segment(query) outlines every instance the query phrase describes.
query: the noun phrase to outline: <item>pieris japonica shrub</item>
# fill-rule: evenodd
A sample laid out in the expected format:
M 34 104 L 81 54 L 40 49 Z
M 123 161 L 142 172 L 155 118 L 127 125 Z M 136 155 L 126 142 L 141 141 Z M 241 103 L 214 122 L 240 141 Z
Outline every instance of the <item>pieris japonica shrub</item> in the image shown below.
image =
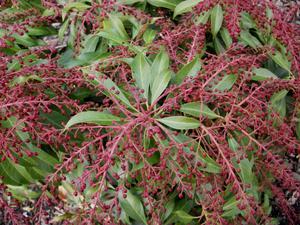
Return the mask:
M 0 219 L 3 224 L 246 224 L 295 224 L 299 222 L 298 211 L 289 203 L 287 193 L 299 194 L 299 181 L 295 177 L 288 160 L 299 157 L 300 137 L 300 43 L 299 25 L 293 22 L 297 6 L 284 13 L 270 1 L 252 0 L 63 0 L 12 0 L 1 2 L 0 23 L 0 198 Z

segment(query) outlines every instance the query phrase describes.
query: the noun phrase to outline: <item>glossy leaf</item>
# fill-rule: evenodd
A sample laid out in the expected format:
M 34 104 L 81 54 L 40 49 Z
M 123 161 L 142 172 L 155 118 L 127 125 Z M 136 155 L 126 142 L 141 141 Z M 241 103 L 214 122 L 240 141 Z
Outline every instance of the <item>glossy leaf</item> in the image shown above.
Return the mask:
M 288 71 L 290 71 L 290 69 L 291 65 L 286 56 L 281 53 L 278 50 L 275 54 L 275 55 L 272 54 L 270 55 L 273 61 L 277 64 L 284 69 Z
M 224 218 L 228 218 L 232 219 L 236 217 L 237 215 L 241 213 L 241 209 L 240 211 L 238 207 L 237 207 L 240 201 L 236 200 L 235 196 L 233 196 L 227 200 L 223 207 L 224 214 L 223 212 L 222 217 Z
M 139 53 L 134 59 L 131 66 L 133 72 L 133 76 L 136 84 L 139 88 L 144 90 L 144 96 L 147 100 L 148 99 L 148 95 L 150 82 L 151 78 L 150 71 L 150 66 L 145 56 L 141 53 Z
M 168 71 L 161 72 L 161 75 L 157 76 L 153 82 L 151 89 L 151 104 L 160 96 L 167 87 L 171 78 L 171 72 L 167 70 Z
M 108 93 L 112 95 L 123 103 L 128 107 L 132 109 L 136 110 L 132 105 L 128 99 L 124 94 L 122 90 L 109 78 L 105 77 L 107 78 L 100 78 L 96 79 L 100 84 L 104 85 Z M 114 91 L 112 90 L 113 88 L 114 90 Z
M 29 183 L 34 181 L 30 174 L 26 171 L 25 167 L 22 166 L 13 162 L 12 160 L 8 159 L 6 159 L 6 160 L 0 163 L 0 176 L 3 176 L 4 178 L 3 180 L 5 184 L 18 185 L 29 184 Z
M 181 105 L 180 111 L 186 114 L 191 115 L 196 117 L 200 117 L 200 115 L 208 117 L 209 119 L 213 119 L 220 118 L 222 117 L 218 115 L 214 112 L 206 105 L 200 102 L 192 102 L 188 103 Z
M 197 25 L 201 24 L 205 24 L 207 23 L 211 13 L 211 10 L 207 10 L 209 11 L 202 12 L 199 17 L 195 20 L 195 24 Z
M 282 90 L 278 92 L 277 92 L 271 96 L 271 100 L 270 98 L 271 104 L 271 111 L 274 110 L 275 110 L 275 112 L 279 113 L 280 116 L 283 117 L 286 115 L 286 100 L 285 98 L 288 93 L 288 91 L 286 90 Z
M 191 11 L 193 7 L 197 5 L 199 3 L 203 1 L 204 0 L 186 0 L 182 2 L 177 5 L 174 11 L 173 18 L 174 18 L 178 15 L 180 15 L 187 12 Z
M 228 30 L 225 28 L 221 28 L 220 32 L 222 39 L 224 42 L 227 49 L 230 48 L 230 47 L 232 43 L 232 39 L 230 35 Z
M 78 11 L 84 11 L 89 8 L 91 7 L 91 6 L 81 2 L 71 2 L 67 4 L 66 5 L 63 9 L 62 12 L 62 19 L 64 20 L 66 16 L 67 13 L 72 9 L 76 9 Z
M 158 7 L 169 8 L 167 9 L 175 10 L 176 6 L 182 1 L 180 0 L 147 0 L 148 3 L 154 6 Z
M 296 125 L 296 134 L 299 141 L 300 139 L 300 112 L 298 112 L 298 115 Z
M 86 112 L 81 112 L 72 117 L 71 118 L 68 122 L 65 127 L 66 129 L 69 128 L 74 125 L 81 123 L 89 123 L 101 125 L 110 125 L 114 122 L 117 122 L 121 120 L 121 118 L 112 115 L 107 113 L 102 112 L 90 111 L 84 111 Z
M 201 68 L 200 57 L 197 55 L 192 61 L 185 65 L 178 71 L 173 80 L 173 81 L 175 84 L 179 84 L 182 83 L 185 77 L 189 76 L 193 77 L 197 75 L 197 74 Z
M 36 75 L 30 75 L 28 76 L 21 76 L 17 77 L 14 79 L 13 80 L 10 84 L 10 87 L 12 87 L 18 84 L 21 85 L 23 85 L 28 82 L 32 80 L 33 81 L 43 82 L 43 79 Z
M 220 40 L 219 37 L 216 37 L 213 41 L 216 52 L 218 55 L 221 54 L 226 51 L 226 50 Z
M 199 127 L 200 126 L 200 122 L 197 120 L 193 118 L 182 116 L 173 116 L 169 117 L 164 117 L 166 118 L 157 119 L 159 122 L 165 125 L 174 129 L 180 130 L 191 129 L 195 129 Z
M 143 37 L 143 39 L 146 44 L 151 44 L 155 37 L 157 32 L 154 30 L 149 28 L 144 32 Z
M 21 141 L 23 141 L 25 147 L 31 151 L 31 152 L 35 152 L 39 154 L 38 155 L 32 158 L 30 157 L 24 156 L 20 159 L 20 163 L 25 166 L 24 162 L 26 161 L 26 168 L 27 170 L 31 169 L 36 171 L 43 176 L 47 173 L 51 172 L 53 168 L 54 165 L 58 163 L 58 160 L 54 157 L 46 152 L 38 148 L 30 142 L 26 141 L 31 139 L 27 132 L 23 132 L 21 129 L 25 127 L 24 123 L 19 123 L 19 121 L 14 117 L 10 117 L 5 121 L 1 123 L 2 126 L 8 128 L 13 127 L 17 124 L 19 125 L 15 127 L 15 130 L 16 134 Z M 35 166 L 32 169 L 31 166 Z
M 164 49 L 161 49 L 159 53 L 156 56 L 151 66 L 151 81 L 154 82 L 156 78 L 162 76 L 166 71 L 169 67 L 169 57 L 167 53 Z
M 262 68 L 255 68 L 254 67 L 253 72 L 255 75 L 256 76 L 252 76 L 252 80 L 259 81 L 261 81 L 272 78 L 275 79 L 279 78 L 278 77 L 270 71 L 268 69 Z
M 112 29 L 113 33 L 118 35 L 124 40 L 130 39 L 129 38 L 129 37 L 126 31 L 122 21 L 121 20 L 118 16 L 114 15 L 110 15 L 109 20 L 112 26 Z
M 145 1 L 143 0 L 118 0 L 118 2 L 122 3 L 120 4 L 130 5 L 141 2 L 141 3 Z
M 249 31 L 241 31 L 240 36 L 241 39 L 244 44 L 248 45 L 253 48 L 255 49 L 262 46 L 259 40 L 248 32 Z
M 216 36 L 220 29 L 222 25 L 223 21 L 223 11 L 221 5 L 218 4 L 212 9 L 211 14 L 211 31 L 214 37 L 215 36 Z
M 165 220 L 170 216 L 173 211 L 175 207 L 175 199 L 173 198 L 171 199 L 166 203 L 164 207 L 165 207 L 166 211 L 163 216 L 163 220 Z
M 96 51 L 97 45 L 99 41 L 100 37 L 96 35 L 88 35 L 83 44 L 84 47 L 82 51 L 81 52 L 81 53 L 94 52 Z
M 236 81 L 237 79 L 237 75 L 233 74 L 229 75 L 224 76 L 222 80 L 217 84 L 213 87 L 213 90 L 223 91 L 228 90 L 230 90 Z
M 197 218 L 197 217 L 192 216 L 186 212 L 182 210 L 178 210 L 173 213 L 176 214 L 177 217 L 179 222 L 182 224 L 187 224 L 189 223 L 193 220 Z
M 147 225 L 147 222 L 143 206 L 139 198 L 135 195 L 129 190 L 127 190 L 127 197 L 125 198 L 123 198 L 123 196 L 121 192 L 119 192 L 119 200 L 121 207 L 126 213 L 128 216 L 137 221 L 142 223 L 143 224 Z
M 189 143 L 188 146 L 183 148 L 186 153 L 191 154 L 190 148 L 194 148 L 194 151 L 198 153 L 195 154 L 196 157 L 196 160 L 201 162 L 206 165 L 204 166 L 206 167 L 198 167 L 199 170 L 211 173 L 220 173 L 221 168 L 220 167 L 217 162 L 208 155 L 205 152 L 199 144 L 193 139 L 181 133 L 177 135 L 172 137 L 176 142 L 184 144 L 185 143 Z M 204 158 L 203 156 L 204 152 L 206 156 Z

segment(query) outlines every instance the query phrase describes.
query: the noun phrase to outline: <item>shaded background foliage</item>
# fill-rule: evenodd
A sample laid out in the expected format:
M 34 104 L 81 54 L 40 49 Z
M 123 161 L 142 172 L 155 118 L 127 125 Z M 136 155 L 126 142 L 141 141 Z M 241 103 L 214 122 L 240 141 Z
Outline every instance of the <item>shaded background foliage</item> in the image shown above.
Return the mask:
M 299 26 L 292 22 L 299 9 L 296 5 L 287 12 L 279 9 L 270 1 L 198 0 L 99 0 L 65 1 L 65 0 L 2 1 L 0 17 L 0 124 L 1 177 L 0 196 L 1 218 L 5 224 L 73 223 L 78 224 L 277 224 L 281 223 L 298 224 L 299 214 L 289 200 L 299 198 L 299 183 L 288 160 L 298 160 L 300 131 Z

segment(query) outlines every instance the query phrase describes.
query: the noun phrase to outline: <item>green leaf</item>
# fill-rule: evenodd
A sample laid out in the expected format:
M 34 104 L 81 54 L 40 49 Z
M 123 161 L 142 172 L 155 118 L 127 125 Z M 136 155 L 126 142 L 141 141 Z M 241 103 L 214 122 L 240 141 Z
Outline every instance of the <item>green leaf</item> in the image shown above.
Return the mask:
M 4 178 L 3 180 L 5 184 L 17 185 L 30 184 L 28 183 L 34 182 L 34 180 L 31 176 L 26 170 L 25 167 L 22 166 L 13 162 L 13 161 L 7 158 L 5 161 L 0 163 L 0 176 L 3 176 Z
M 167 9 L 175 10 L 176 6 L 182 1 L 180 0 L 147 0 L 148 3 L 154 6 L 158 7 L 169 8 Z
M 120 4 L 131 5 L 139 2 L 143 3 L 145 1 L 143 0 L 118 0 L 118 2 L 122 3 Z
M 166 211 L 163 216 L 163 221 L 167 219 L 171 214 L 173 211 L 175 207 L 175 199 L 173 198 L 171 199 L 166 203 L 164 207 L 165 207 Z
M 169 57 L 167 53 L 164 49 L 161 49 L 159 53 L 156 56 L 151 66 L 151 83 L 153 83 L 157 77 L 160 77 L 163 73 L 167 72 L 166 71 L 169 67 Z
M 173 18 L 174 18 L 178 15 L 191 11 L 193 10 L 191 9 L 199 3 L 203 1 L 204 0 L 186 0 L 182 2 L 177 5 L 174 11 Z
M 233 196 L 227 200 L 223 207 L 224 214 L 223 212 L 222 216 L 223 218 L 227 218 L 234 219 L 237 215 L 241 213 L 241 211 L 237 206 L 239 202 L 240 201 L 237 201 L 235 196 Z
M 153 41 L 155 37 L 157 32 L 154 30 L 150 28 L 148 28 L 144 33 L 143 35 L 143 39 L 146 44 L 149 44 L 153 42 L 151 41 Z
M 111 15 L 110 14 L 109 19 L 103 21 L 103 30 L 98 33 L 98 35 L 112 41 L 114 43 L 121 44 L 125 42 L 129 39 L 129 37 L 126 31 L 122 21 L 117 15 Z
M 112 95 L 123 103 L 128 107 L 136 111 L 137 111 L 131 104 L 127 97 L 125 96 L 123 92 L 111 79 L 106 77 L 107 78 L 96 78 L 96 81 L 100 84 L 104 85 L 108 93 Z M 114 91 L 111 90 L 114 89 Z M 118 94 L 115 93 L 118 92 Z
M 239 145 L 235 139 L 233 138 L 228 138 L 228 144 L 230 148 L 231 149 L 235 152 L 239 151 L 238 150 Z
M 252 77 L 252 80 L 257 81 L 262 81 L 270 78 L 277 79 L 278 77 L 270 71 L 268 69 L 262 68 L 254 68 L 253 71 L 253 73 L 256 75 Z
M 83 44 L 84 47 L 82 51 L 81 52 L 81 53 L 94 52 L 95 52 L 100 38 L 98 35 L 88 35 Z
M 131 66 L 133 72 L 133 76 L 136 84 L 139 88 L 144 90 L 144 95 L 146 99 L 148 99 L 148 95 L 150 82 L 151 77 L 150 74 L 150 66 L 148 62 L 146 57 L 141 53 L 139 53 L 134 59 Z
M 247 31 L 241 31 L 240 36 L 241 40 L 245 45 L 249 45 L 251 47 L 255 49 L 262 46 L 259 40 Z
M 273 61 L 281 67 L 286 70 L 290 72 L 290 69 L 291 65 L 286 56 L 281 53 L 278 51 L 276 51 L 275 55 L 271 54 L 270 55 Z
M 206 105 L 200 102 L 191 102 L 189 103 L 188 103 L 181 105 L 180 111 L 186 114 L 194 116 L 199 118 L 201 114 L 202 115 L 207 117 L 210 119 L 222 118 L 222 117 L 218 115 L 214 112 Z
M 179 84 L 183 82 L 184 78 L 189 75 L 189 76 L 193 77 L 197 75 L 197 74 L 201 68 L 200 58 L 198 54 L 192 61 L 185 65 L 179 70 L 175 76 L 173 81 L 175 84 Z
M 232 39 L 230 35 L 228 30 L 225 28 L 221 28 L 220 32 L 222 39 L 224 42 L 227 49 L 230 48 L 230 47 L 232 43 Z
M 12 193 L 12 196 L 20 201 L 24 201 L 38 198 L 40 195 L 40 193 L 38 192 L 33 191 L 28 188 L 24 185 L 20 186 L 7 185 L 8 189 L 9 192 Z
M 125 198 L 123 198 L 123 196 L 121 192 L 119 192 L 119 196 L 118 194 L 120 204 L 122 209 L 126 212 L 127 215 L 133 219 L 146 225 L 147 225 L 147 222 L 143 206 L 139 198 L 135 195 L 129 190 L 127 190 L 127 197 Z
M 178 211 L 183 211 L 187 213 L 193 208 L 193 201 L 186 198 L 185 198 L 176 201 L 175 210 Z M 173 212 L 168 219 L 164 224 L 167 225 L 172 224 L 176 224 L 178 223 L 174 223 L 179 219 L 175 213 L 176 212 Z
M 223 91 L 228 90 L 230 90 L 236 81 L 237 79 L 237 75 L 233 74 L 229 75 L 227 75 L 223 77 L 223 78 L 218 84 L 213 87 L 213 90 Z
M 251 162 L 246 158 L 244 159 L 242 159 L 238 165 L 241 170 L 240 174 L 239 174 L 241 178 L 244 183 L 252 184 L 253 179 L 254 175 L 252 171 L 253 163 Z
M 170 116 L 172 117 L 167 117 L 159 119 L 157 119 L 159 122 L 170 127 L 174 129 L 180 130 L 191 129 L 195 129 L 199 127 L 200 126 L 200 122 L 197 120 L 193 118 L 182 116 Z
M 24 156 L 22 157 L 24 158 L 20 158 L 20 163 L 23 159 L 29 161 L 30 165 L 31 165 L 38 167 L 34 169 L 42 170 L 50 173 L 54 165 L 58 163 L 57 159 L 53 157 L 53 156 L 38 148 L 31 143 L 29 142 L 28 144 L 27 140 L 30 140 L 30 136 L 27 132 L 23 132 L 21 129 L 25 127 L 24 123 L 19 123 L 15 117 L 10 117 L 5 121 L 5 125 L 3 122 L 1 126 L 7 127 L 7 128 L 16 126 L 15 131 L 18 137 L 22 140 L 26 147 L 28 149 L 32 152 L 34 152 L 38 153 L 38 156 L 31 158 Z M 18 126 L 15 125 L 18 124 Z
M 277 112 L 282 118 L 285 117 L 286 113 L 286 98 L 285 98 L 288 93 L 288 91 L 284 89 L 284 90 L 279 91 L 272 95 L 270 100 L 271 102 L 271 110 L 273 110 Z
M 219 38 L 220 37 L 215 37 L 213 41 L 216 52 L 218 55 L 226 51 L 224 47 Z
M 23 76 L 15 77 L 10 84 L 10 87 L 12 87 L 18 84 L 20 85 L 24 85 L 26 83 L 31 80 L 36 81 L 43 82 L 43 79 L 39 77 L 36 75 L 31 75 L 27 76 Z
M 64 20 L 66 16 L 67 13 L 72 9 L 77 9 L 75 10 L 82 12 L 80 11 L 85 11 L 87 9 L 91 7 L 91 6 L 81 2 L 69 2 L 71 3 L 66 4 L 62 11 L 62 19 Z
M 177 216 L 179 222 L 181 222 L 183 224 L 187 224 L 191 222 L 192 220 L 198 218 L 193 216 L 192 216 L 186 212 L 182 210 L 178 210 L 173 213 Z
M 109 40 L 113 42 L 113 44 L 123 44 L 123 42 L 127 40 L 124 40 L 121 37 L 115 35 L 115 34 L 108 32 L 104 31 L 100 31 L 97 35 L 99 35 L 99 36 Z
M 129 37 L 124 27 L 123 23 L 118 16 L 114 15 L 110 15 L 109 19 L 113 29 L 113 33 L 116 34 L 122 38 L 120 39 L 127 40 L 129 39 Z
M 252 28 L 256 28 L 256 24 L 254 20 L 252 18 L 250 14 L 246 12 L 242 12 L 241 15 L 241 27 L 245 30 L 251 29 Z
M 168 85 L 171 78 L 171 72 L 167 70 L 168 71 L 162 72 L 160 76 L 156 76 L 156 77 L 151 88 L 152 99 L 151 104 L 153 104 L 156 99 L 161 95 Z
M 48 36 L 56 34 L 56 30 L 54 28 L 46 27 L 28 27 L 27 30 L 28 30 L 27 34 L 31 36 L 41 36 L 50 35 Z
M 58 32 L 58 37 L 61 42 L 63 40 L 69 24 L 70 18 L 67 18 L 63 23 Z
M 203 153 L 205 153 L 205 152 L 202 148 L 199 143 L 198 143 L 193 139 L 181 133 L 175 136 L 174 134 L 173 138 L 176 142 L 181 143 L 189 143 L 188 146 L 183 148 L 186 153 L 191 154 L 190 147 L 193 147 L 195 151 L 196 153 L 197 151 L 196 158 L 199 162 L 200 161 L 205 164 L 205 167 L 199 167 L 199 170 L 204 171 L 211 173 L 220 173 L 220 167 L 217 162 L 208 155 L 206 154 L 205 158 L 204 156 L 203 158 Z
M 211 10 L 207 10 L 209 11 L 202 12 L 199 17 L 195 20 L 195 24 L 197 25 L 202 24 L 206 24 L 210 16 L 211 12 Z
M 282 90 L 272 95 L 271 99 L 271 103 L 274 104 L 278 103 L 277 102 L 282 100 L 287 95 L 288 91 L 284 89 L 285 90 Z
M 118 122 L 122 119 L 120 118 L 107 113 L 102 112 L 90 111 L 84 111 L 86 112 L 81 112 L 72 117 L 71 118 L 66 125 L 65 128 L 66 129 L 74 125 L 81 123 L 91 123 L 101 125 L 111 125 L 113 121 L 114 122 Z
M 223 21 L 223 11 L 221 5 L 218 4 L 212 9 L 211 14 L 211 31 L 214 37 L 215 36 L 216 36 L 220 29 L 222 25 Z
M 298 109 L 297 117 L 296 128 L 296 134 L 299 141 L 300 139 L 300 109 Z
M 43 41 L 36 40 L 32 38 L 26 33 L 22 35 L 23 36 L 17 34 L 13 34 L 12 37 L 15 38 L 15 43 L 16 43 L 20 45 L 22 45 L 26 47 L 33 47 L 38 45 L 42 45 Z

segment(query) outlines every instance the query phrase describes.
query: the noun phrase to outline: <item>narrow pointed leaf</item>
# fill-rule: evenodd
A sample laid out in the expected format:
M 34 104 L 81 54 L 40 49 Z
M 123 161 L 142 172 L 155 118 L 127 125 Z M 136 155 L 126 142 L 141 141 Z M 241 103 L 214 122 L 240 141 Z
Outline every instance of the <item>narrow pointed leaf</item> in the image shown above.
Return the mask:
M 207 23 L 211 13 L 211 10 L 207 10 L 209 11 L 202 12 L 200 16 L 195 20 L 195 24 L 197 25 L 201 24 L 205 24 Z
M 34 181 L 33 179 L 23 166 L 19 165 L 15 163 L 11 160 L 10 159 L 6 159 L 5 161 L 0 163 L 0 176 L 3 176 L 4 178 L 4 183 L 14 185 L 18 185 L 27 184 Z
M 145 56 L 141 53 L 139 53 L 134 59 L 131 66 L 133 71 L 133 74 L 135 81 L 136 84 L 139 88 L 144 90 L 144 95 L 147 100 L 148 98 L 148 94 L 151 76 L 150 78 L 150 66 Z
M 196 117 L 200 117 L 200 115 L 202 115 L 208 117 L 209 119 L 213 119 L 220 118 L 222 117 L 218 115 L 214 112 L 206 105 L 200 102 L 191 102 L 189 103 L 183 104 L 180 109 L 180 111 L 186 114 L 191 115 Z
M 72 117 L 68 122 L 65 127 L 66 129 L 74 125 L 81 123 L 91 123 L 101 125 L 110 125 L 115 121 L 120 121 L 121 118 L 112 115 L 107 113 L 102 112 L 90 111 L 84 111 L 86 112 L 81 112 Z
M 232 39 L 230 35 L 228 30 L 225 28 L 221 28 L 220 32 L 222 39 L 224 42 L 227 49 L 230 48 L 230 47 L 232 43 Z
M 129 39 L 129 37 L 124 27 L 123 23 L 118 16 L 112 15 L 110 15 L 110 20 L 114 33 L 118 34 L 123 40 L 125 40 Z
M 174 12 L 173 18 L 174 18 L 178 15 L 191 11 L 193 7 L 197 5 L 199 3 L 203 1 L 204 0 L 188 0 L 184 1 L 178 4 L 175 9 Z
M 139 198 L 133 194 L 130 190 L 127 190 L 127 197 L 125 198 L 124 199 L 121 192 L 119 192 L 119 200 L 121 207 L 126 213 L 128 216 L 137 221 L 143 224 L 147 225 L 147 222 L 143 206 Z
M 268 69 L 262 68 L 255 68 L 254 70 L 253 68 L 253 73 L 256 75 L 252 77 L 252 80 L 259 81 L 260 81 L 272 78 L 275 79 L 279 78 L 278 77 L 270 71 Z
M 227 75 L 223 77 L 223 78 L 218 84 L 213 87 L 213 90 L 217 90 L 221 91 L 230 90 L 236 81 L 237 79 L 237 75 L 233 74 L 229 75 Z
M 215 36 L 216 36 L 220 29 L 222 25 L 223 21 L 223 12 L 222 7 L 218 4 L 212 9 L 211 14 L 211 31 L 214 37 Z
M 136 110 L 132 105 L 128 99 L 124 94 L 122 90 L 109 78 L 100 78 L 96 80 L 98 81 L 97 82 L 102 84 L 103 85 L 104 85 L 107 90 L 108 93 L 112 95 L 119 100 L 128 107 L 135 110 L 136 112 Z M 114 91 L 111 90 L 114 89 Z
M 286 70 L 290 72 L 290 69 L 291 65 L 286 56 L 281 53 L 278 50 L 275 54 L 275 55 L 272 54 L 270 55 L 273 61 L 281 67 Z
M 251 47 L 255 49 L 262 46 L 259 40 L 248 32 L 249 31 L 243 31 L 240 33 L 240 37 L 242 41 L 245 45 L 249 45 Z
M 154 81 L 151 89 L 152 99 L 151 103 L 152 103 L 161 95 L 168 85 L 171 78 L 171 73 L 170 71 L 166 71 L 161 74 L 161 75 L 156 77 Z
M 173 82 L 176 84 L 181 84 L 185 77 L 189 76 L 193 77 L 197 75 L 197 74 L 201 68 L 200 57 L 197 55 L 192 61 L 185 65 L 179 70 L 175 76 Z
M 177 217 L 181 224 L 187 224 L 191 222 L 193 220 L 197 218 L 197 217 L 192 216 L 186 212 L 182 210 L 178 210 L 173 213 L 176 214 Z
M 173 116 L 169 117 L 164 117 L 166 118 L 157 119 L 159 122 L 165 125 L 174 129 L 180 130 L 191 129 L 195 129 L 199 127 L 200 126 L 200 122 L 197 120 L 193 118 L 182 116 Z
M 148 3 L 154 6 L 159 7 L 167 8 L 173 10 L 175 9 L 177 5 L 182 1 L 180 0 L 147 0 Z
M 166 71 L 169 67 L 169 57 L 167 53 L 163 48 L 156 56 L 154 60 L 152 65 L 151 66 L 151 81 L 154 82 L 154 80 L 158 77 L 162 75 L 162 73 Z

